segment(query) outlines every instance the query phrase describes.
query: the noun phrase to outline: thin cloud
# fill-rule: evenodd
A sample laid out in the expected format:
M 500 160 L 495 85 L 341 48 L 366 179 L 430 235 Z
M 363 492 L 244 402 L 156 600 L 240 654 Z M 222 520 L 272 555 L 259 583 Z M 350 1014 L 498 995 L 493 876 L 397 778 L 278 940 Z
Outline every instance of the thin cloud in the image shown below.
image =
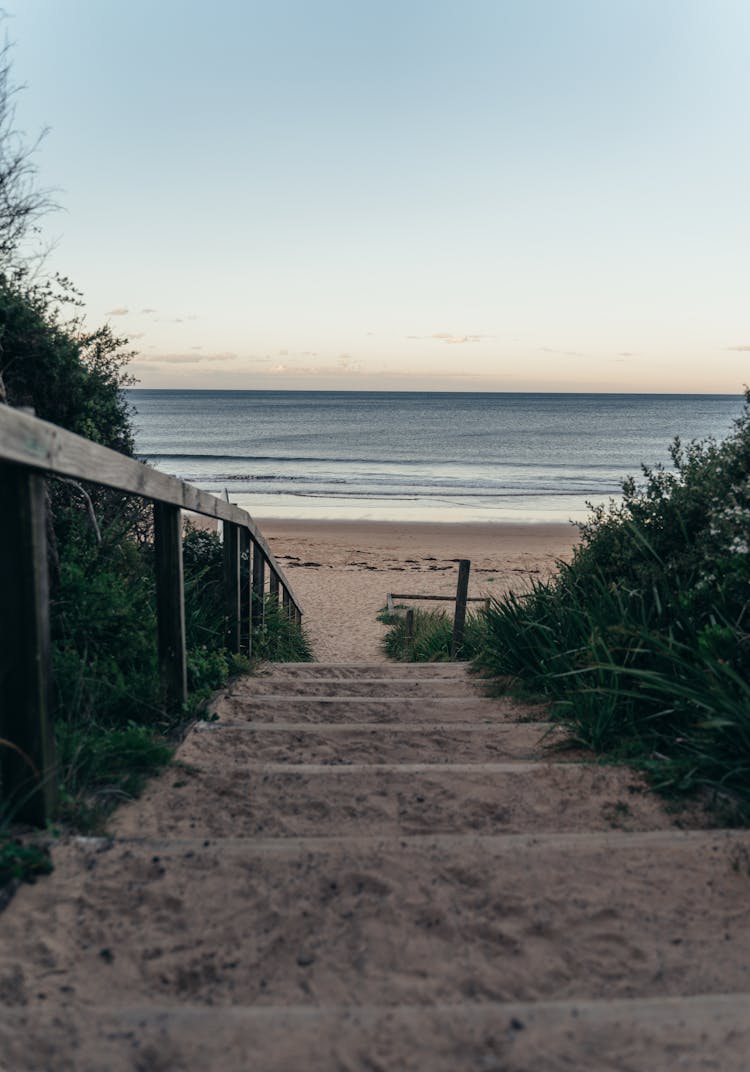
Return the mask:
M 278 363 L 267 370 L 274 375 L 287 376 L 307 375 L 316 377 L 321 376 L 341 377 L 355 375 L 362 375 L 364 371 L 360 363 L 355 361 L 347 354 L 341 354 L 338 359 L 338 363 L 334 365 L 322 365 L 312 366 L 290 365 L 283 363 Z
M 149 365 L 158 364 L 200 364 L 212 362 L 223 362 L 237 360 L 238 354 L 229 352 L 222 352 L 213 354 L 189 353 L 165 354 L 154 354 L 145 359 L 145 363 Z
M 483 339 L 493 337 L 488 335 L 474 334 L 467 334 L 459 335 L 447 332 L 438 332 L 427 336 L 412 335 L 408 335 L 406 339 L 418 340 L 423 339 L 439 341 L 448 344 L 459 344 L 480 342 Z
M 267 353 L 266 358 L 269 360 L 276 360 L 279 358 L 301 358 L 318 357 L 318 351 L 290 351 L 287 349 L 279 349 L 272 355 Z
M 555 354 L 563 356 L 580 357 L 587 357 L 591 355 L 577 351 L 570 351 L 547 347 L 539 347 L 540 352 Z
M 112 316 L 124 316 L 129 314 L 129 309 L 126 307 L 117 307 L 107 311 L 105 315 Z
M 745 345 L 739 345 L 725 348 L 729 351 L 740 352 L 750 352 L 750 343 Z
M 154 308 L 147 307 L 140 310 L 141 314 L 147 315 L 152 314 L 156 314 L 158 310 Z

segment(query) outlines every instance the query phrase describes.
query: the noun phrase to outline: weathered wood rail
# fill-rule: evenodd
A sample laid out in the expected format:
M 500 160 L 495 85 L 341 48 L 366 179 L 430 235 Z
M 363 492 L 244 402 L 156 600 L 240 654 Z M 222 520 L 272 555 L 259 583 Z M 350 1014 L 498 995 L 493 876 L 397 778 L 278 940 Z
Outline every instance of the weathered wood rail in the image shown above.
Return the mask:
M 488 609 L 490 601 L 485 597 L 468 597 L 468 590 L 471 560 L 459 560 L 456 596 L 432 595 L 413 593 L 387 593 L 387 608 L 390 613 L 395 612 L 394 600 L 435 601 L 455 602 L 455 608 L 450 658 L 457 658 L 463 646 L 465 629 L 466 607 L 468 602 L 483 602 Z M 412 644 L 414 639 L 414 610 L 408 610 L 406 614 L 406 636 L 407 644 Z
M 33 416 L 0 404 L 0 777 L 3 798 L 12 800 L 14 817 L 41 826 L 55 813 L 56 773 L 51 705 L 50 627 L 44 478 L 65 477 L 89 482 L 153 501 L 158 652 L 164 703 L 178 709 L 187 699 L 187 687 L 181 510 L 222 520 L 224 536 L 224 613 L 227 648 L 234 653 L 251 654 L 253 628 L 261 624 L 266 593 L 276 597 L 292 619 L 301 624 L 302 608 L 256 522 L 245 510 L 146 465 Z

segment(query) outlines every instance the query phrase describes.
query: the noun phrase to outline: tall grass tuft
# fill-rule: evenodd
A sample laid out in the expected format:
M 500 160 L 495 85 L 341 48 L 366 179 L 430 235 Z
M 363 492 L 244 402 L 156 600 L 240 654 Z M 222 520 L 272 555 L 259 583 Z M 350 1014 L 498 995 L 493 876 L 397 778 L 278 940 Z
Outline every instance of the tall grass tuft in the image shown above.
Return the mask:
M 391 614 L 382 612 L 378 619 L 391 627 L 382 640 L 384 653 L 391 659 L 409 662 L 422 662 L 451 661 L 453 618 L 443 610 L 426 610 L 415 608 L 413 623 L 413 639 L 407 637 L 405 617 L 402 613 Z M 485 632 L 485 618 L 483 612 L 470 612 L 466 618 L 464 642 L 459 658 L 465 660 L 473 658 L 483 647 Z
M 309 662 L 313 657 L 309 641 L 303 629 L 290 618 L 276 596 L 266 596 L 264 605 L 263 624 L 253 632 L 252 643 L 253 658 L 271 661 L 286 662 Z

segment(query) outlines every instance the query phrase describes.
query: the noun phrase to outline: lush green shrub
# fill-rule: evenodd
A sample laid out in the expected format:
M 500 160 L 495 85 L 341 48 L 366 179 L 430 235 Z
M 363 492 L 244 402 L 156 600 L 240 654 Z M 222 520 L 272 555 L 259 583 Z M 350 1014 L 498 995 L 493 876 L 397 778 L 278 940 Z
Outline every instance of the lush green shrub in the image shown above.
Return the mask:
M 65 720 L 95 719 L 102 724 L 119 725 L 132 721 L 146 722 L 160 719 L 161 709 L 156 643 L 156 624 L 153 577 L 143 549 L 133 538 L 117 539 L 105 528 L 101 544 L 89 539 L 80 529 L 60 545 L 59 569 L 52 607 L 54 677 L 59 717 Z
M 65 320 L 64 309 L 80 305 L 80 297 L 68 280 L 59 279 L 30 284 L 24 269 L 9 276 L 0 273 L 0 377 L 9 405 L 32 407 L 38 416 L 109 447 L 128 454 L 133 453 L 133 432 L 130 419 L 130 410 L 122 389 L 134 381 L 127 375 L 127 363 L 132 355 L 126 348 L 126 341 L 115 336 L 108 325 L 93 331 L 88 330 L 82 317 L 76 312 Z
M 597 749 L 614 750 L 646 765 L 659 785 L 683 789 L 709 785 L 750 803 L 750 713 L 748 608 L 750 604 L 750 404 L 726 441 L 672 445 L 673 470 L 644 469 L 642 482 L 626 481 L 622 502 L 595 509 L 581 529 L 581 544 L 570 563 L 549 583 L 537 583 L 526 595 L 511 594 L 493 602 L 487 620 L 487 640 L 476 661 L 486 672 L 513 677 L 524 686 L 551 698 L 555 715 L 567 722 L 581 740 Z
M 186 641 L 190 651 L 224 651 L 224 640 L 223 547 L 217 533 L 198 528 L 188 527 L 183 543 L 185 590 Z

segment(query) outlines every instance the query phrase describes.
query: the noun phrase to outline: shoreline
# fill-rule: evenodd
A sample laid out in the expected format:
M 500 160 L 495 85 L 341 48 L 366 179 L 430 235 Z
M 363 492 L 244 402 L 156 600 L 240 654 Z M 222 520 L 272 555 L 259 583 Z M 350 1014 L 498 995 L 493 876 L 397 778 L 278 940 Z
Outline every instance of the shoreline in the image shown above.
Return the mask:
M 453 520 L 439 521 L 407 520 L 327 518 L 291 518 L 259 514 L 250 514 L 260 526 L 313 528 L 318 527 L 322 530 L 328 527 L 371 527 L 375 530 L 390 528 L 401 528 L 425 530 L 461 529 L 485 533 L 489 530 L 498 530 L 505 529 L 538 531 L 542 529 L 559 530 L 560 534 L 569 532 L 575 528 L 577 523 L 572 521 L 518 521 L 510 520 L 488 521 L 459 521 Z

